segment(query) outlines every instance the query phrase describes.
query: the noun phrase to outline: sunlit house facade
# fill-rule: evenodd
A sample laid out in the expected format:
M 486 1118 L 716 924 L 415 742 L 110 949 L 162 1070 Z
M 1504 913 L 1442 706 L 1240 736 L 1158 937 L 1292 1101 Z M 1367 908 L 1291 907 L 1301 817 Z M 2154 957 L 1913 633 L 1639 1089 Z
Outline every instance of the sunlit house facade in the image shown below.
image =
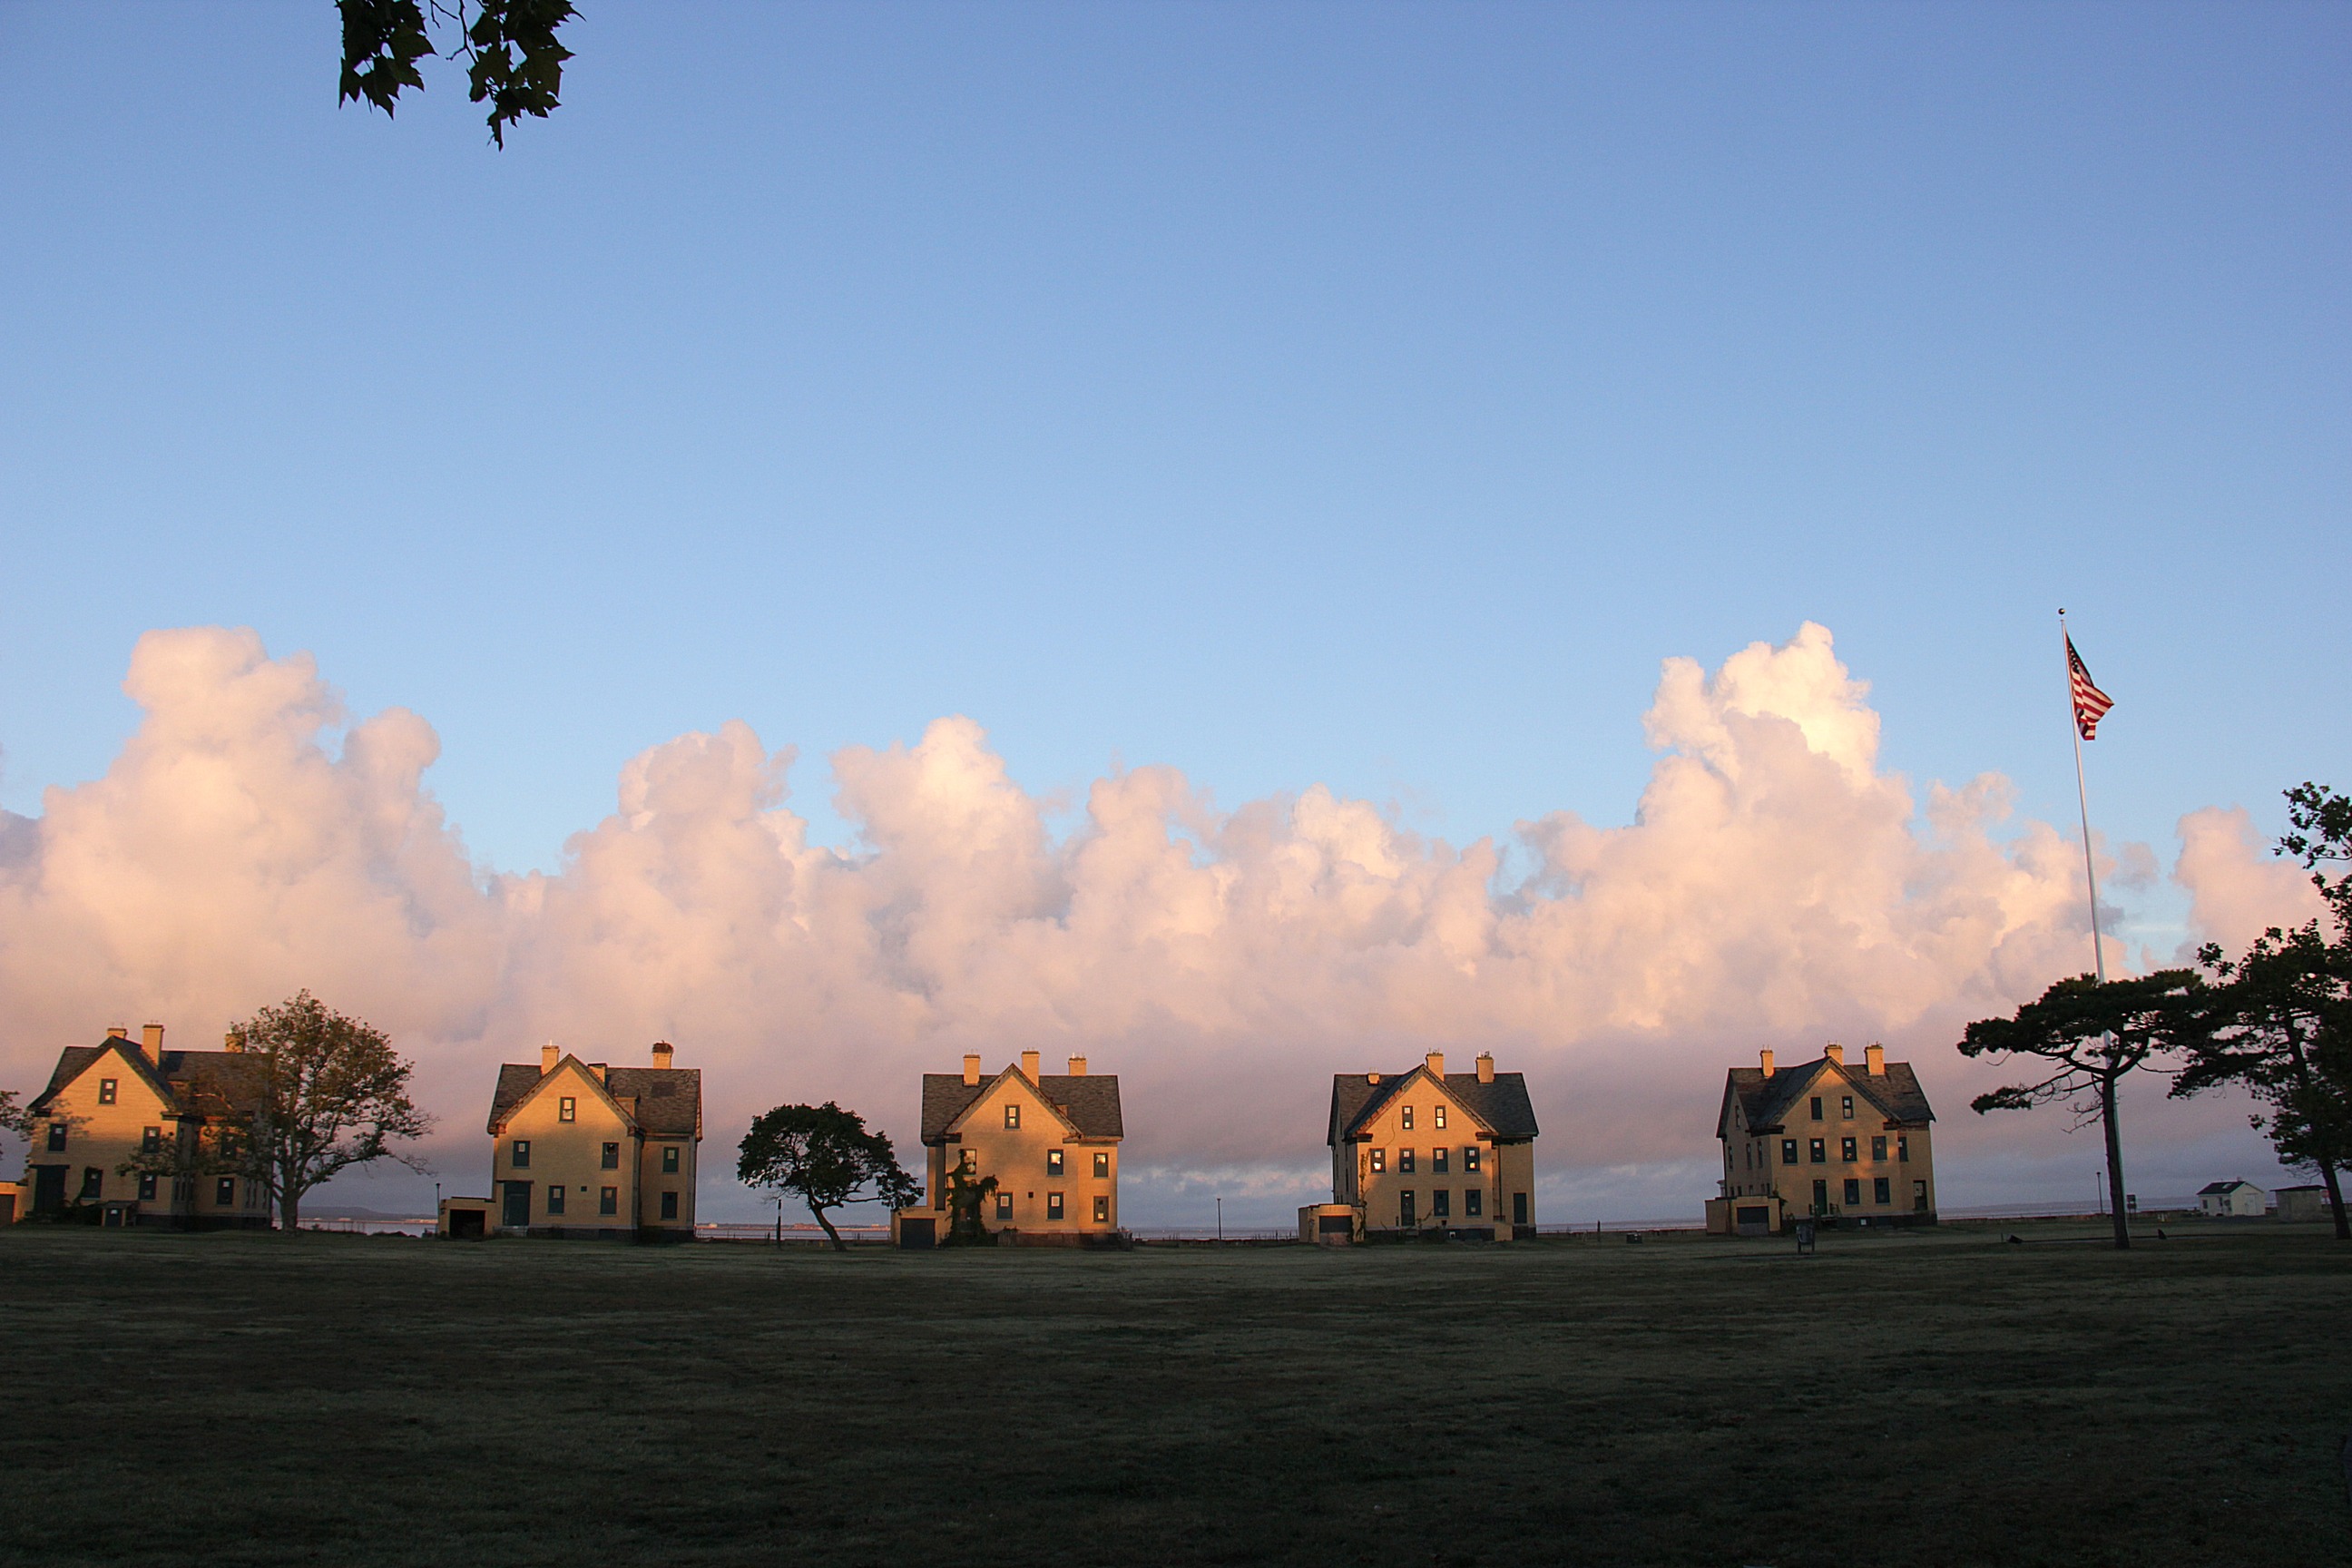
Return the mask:
M 1070 1057 L 1065 1075 L 1043 1075 L 1040 1052 L 1031 1051 L 994 1074 L 983 1074 L 979 1054 L 965 1055 L 961 1074 L 923 1074 L 921 1138 L 925 1150 L 925 1204 L 893 1215 L 893 1239 L 902 1246 L 925 1247 L 945 1238 L 950 1221 L 948 1198 L 954 1172 L 977 1184 L 993 1177 L 997 1185 L 981 1203 L 982 1226 L 1007 1244 L 1097 1245 L 1116 1241 L 1121 1234 L 1118 1186 L 1123 1117 L 1118 1075 L 1091 1073 L 1087 1057 Z
M 549 1044 L 539 1064 L 504 1064 L 499 1070 L 487 1128 L 494 1141 L 492 1226 L 501 1234 L 685 1240 L 693 1235 L 702 1109 L 699 1070 L 675 1067 L 672 1045 L 656 1041 L 648 1068 L 588 1063 Z
M 1431 1052 L 1423 1064 L 1399 1075 L 1367 1072 L 1335 1075 L 1326 1138 L 1332 1155 L 1332 1203 L 1302 1214 L 1302 1227 L 1333 1238 L 1344 1224 L 1358 1240 L 1392 1235 L 1443 1234 L 1505 1240 L 1533 1236 L 1536 1224 L 1533 1148 L 1538 1131 L 1522 1074 L 1496 1072 L 1492 1055 L 1479 1055 L 1473 1072 L 1447 1074 L 1443 1053 Z
M 221 1051 L 166 1049 L 163 1025 L 149 1023 L 134 1044 L 126 1026 L 110 1027 L 100 1045 L 64 1047 L 47 1088 L 28 1104 L 29 1145 L 16 1217 L 74 1217 L 106 1226 L 169 1225 L 183 1228 L 268 1228 L 273 1211 L 264 1183 L 208 1168 L 198 1157 L 205 1124 L 250 1117 L 260 1103 L 260 1060 L 246 1054 L 234 1035 Z M 148 1169 L 125 1171 L 134 1162 Z
M 1934 1114 L 1909 1063 L 1885 1061 L 1883 1047 L 1870 1044 L 1858 1068 L 1845 1061 L 1843 1047 L 1831 1043 L 1820 1059 L 1780 1068 L 1770 1049 L 1760 1052 L 1759 1067 L 1729 1068 L 1718 1118 L 1724 1173 L 1717 1195 L 1706 1204 L 1707 1229 L 1717 1234 L 1774 1235 L 1797 1217 L 1853 1226 L 1933 1225 L 1937 1210 L 1931 1130 Z

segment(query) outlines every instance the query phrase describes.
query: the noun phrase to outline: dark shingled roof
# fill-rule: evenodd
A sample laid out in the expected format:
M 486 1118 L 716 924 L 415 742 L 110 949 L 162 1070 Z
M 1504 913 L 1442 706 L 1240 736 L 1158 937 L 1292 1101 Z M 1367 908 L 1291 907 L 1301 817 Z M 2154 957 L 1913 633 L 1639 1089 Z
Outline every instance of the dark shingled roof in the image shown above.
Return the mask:
M 1499 1139 L 1534 1139 L 1539 1133 L 1521 1072 L 1496 1072 L 1491 1082 L 1482 1082 L 1475 1072 L 1444 1074 L 1443 1081 L 1446 1093 Z M 1401 1092 L 1410 1079 L 1432 1079 L 1424 1065 L 1396 1075 L 1381 1074 L 1379 1084 L 1368 1083 L 1365 1073 L 1340 1074 L 1334 1077 L 1327 1143 L 1336 1144 L 1349 1137 Z
M 263 1062 L 243 1052 L 162 1050 L 160 1065 L 149 1061 L 141 1047 L 125 1039 L 110 1038 L 104 1045 L 64 1047 L 47 1086 L 26 1108 L 31 1114 L 43 1112 L 53 1097 L 104 1057 L 113 1053 L 156 1089 L 181 1115 L 222 1115 L 252 1110 L 260 1103 Z
M 1040 1075 L 1034 1087 L 1088 1138 L 1123 1138 L 1123 1118 L 1117 1074 Z M 966 1085 L 961 1074 L 925 1074 L 922 1078 L 922 1114 L 920 1141 L 926 1144 L 937 1143 L 960 1114 L 1003 1073 L 983 1077 L 979 1085 Z
M 635 1099 L 635 1116 L 638 1129 L 652 1136 L 698 1136 L 701 1105 L 699 1068 L 607 1068 L 604 1082 L 607 1092 L 616 1100 Z M 539 1084 L 544 1074 L 533 1064 L 501 1064 L 488 1124 L 493 1131 Z
M 1936 1118 L 1909 1063 L 1885 1061 L 1884 1073 L 1874 1077 L 1853 1064 L 1829 1063 L 1826 1056 L 1812 1061 L 1780 1069 L 1767 1079 L 1759 1068 L 1739 1068 L 1727 1070 L 1727 1098 L 1737 1095 L 1749 1129 L 1782 1126 L 1792 1104 L 1807 1094 L 1817 1069 L 1825 1063 L 1889 1121 L 1923 1125 Z M 1728 1122 L 1728 1103 L 1722 1112 L 1722 1121 Z

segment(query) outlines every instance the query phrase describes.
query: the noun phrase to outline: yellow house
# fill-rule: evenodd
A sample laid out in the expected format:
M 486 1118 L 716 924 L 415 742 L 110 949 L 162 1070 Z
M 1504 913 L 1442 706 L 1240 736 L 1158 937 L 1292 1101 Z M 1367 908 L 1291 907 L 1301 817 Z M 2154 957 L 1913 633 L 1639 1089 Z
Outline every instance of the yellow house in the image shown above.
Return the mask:
M 1822 1058 L 1792 1068 L 1776 1068 L 1774 1051 L 1760 1052 L 1760 1068 L 1729 1068 L 1718 1120 L 1724 1163 L 1718 1195 L 1706 1204 L 1707 1230 L 1718 1234 L 1760 1235 L 1780 1232 L 1793 1217 L 1811 1216 L 1822 1223 L 1864 1226 L 1934 1225 L 1937 1214 L 1930 1125 L 1935 1117 L 1909 1063 L 1886 1061 L 1881 1045 L 1866 1046 L 1860 1071 L 1845 1063 L 1843 1047 L 1831 1043 Z
M 689 1240 L 694 1229 L 698 1145 L 703 1131 L 699 1069 L 675 1068 L 672 1045 L 656 1042 L 647 1068 L 587 1063 L 548 1044 L 539 1065 L 504 1064 L 500 1068 L 487 1129 L 495 1141 L 492 1173 L 499 1232 L 519 1235 Z
M 30 1144 L 16 1218 L 80 1216 L 109 1226 L 164 1224 L 185 1228 L 268 1228 L 272 1211 L 267 1185 L 241 1175 L 202 1172 L 194 1160 L 205 1122 L 249 1117 L 260 1103 L 260 1061 L 245 1054 L 236 1036 L 219 1051 L 165 1049 L 163 1026 L 149 1023 L 134 1046 L 125 1026 L 110 1027 L 100 1045 L 65 1047 L 46 1089 L 27 1105 Z M 126 1163 L 160 1153 L 177 1153 L 179 1172 L 123 1173 Z
M 982 1226 L 1006 1242 L 1034 1245 L 1106 1244 L 1119 1237 L 1118 1154 L 1124 1127 L 1118 1076 L 1090 1074 L 1087 1057 L 1070 1057 L 1065 1075 L 1042 1075 L 1040 1052 L 1028 1051 L 1013 1065 L 984 1079 L 977 1053 L 964 1056 L 962 1074 L 923 1074 L 921 1141 L 926 1147 L 928 1206 L 899 1211 L 893 1218 L 893 1239 L 904 1247 L 927 1247 L 944 1237 L 950 1218 L 945 1206 L 950 1172 L 961 1169 L 975 1182 L 993 1176 L 999 1184 L 982 1209 Z
M 1535 1234 L 1533 1142 L 1539 1132 L 1521 1073 L 1496 1073 L 1491 1054 L 1479 1055 L 1473 1073 L 1446 1074 L 1443 1052 L 1430 1052 L 1423 1064 L 1400 1076 L 1370 1072 L 1334 1076 L 1327 1140 L 1332 1151 L 1333 1205 L 1352 1209 L 1357 1236 L 1439 1234 L 1508 1239 Z M 1332 1216 L 1317 1205 L 1315 1223 L 1319 1230 Z

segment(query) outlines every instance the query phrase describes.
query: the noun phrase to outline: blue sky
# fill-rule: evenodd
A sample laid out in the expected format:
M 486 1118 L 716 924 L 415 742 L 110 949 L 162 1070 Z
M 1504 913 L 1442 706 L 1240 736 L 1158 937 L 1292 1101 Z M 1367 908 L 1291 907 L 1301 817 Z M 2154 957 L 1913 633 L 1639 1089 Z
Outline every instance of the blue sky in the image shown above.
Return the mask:
M 969 713 L 1033 790 L 1078 789 L 1114 763 L 1172 762 L 1229 803 L 1324 782 L 1460 843 L 1558 807 L 1624 822 L 1650 766 L 1638 722 L 1664 656 L 1703 660 L 1822 621 L 1885 715 L 1885 760 L 1921 781 L 2005 773 L 2032 816 L 2074 816 L 2053 611 L 2062 602 L 2116 710 L 2091 756 L 2098 826 L 2166 854 L 2182 811 L 2242 803 L 2274 830 L 2278 790 L 2306 776 L 2352 782 L 2341 692 L 2352 471 L 2352 16 L 2326 6 L 587 5 L 560 111 L 492 148 L 448 67 L 394 121 L 336 103 L 334 9 L 307 5 L 0 7 L 0 806 L 37 813 L 42 788 L 101 773 L 136 717 L 118 683 L 147 627 L 250 624 L 277 653 L 310 648 L 357 711 L 413 707 L 444 741 L 430 781 L 478 856 L 502 868 L 555 865 L 563 839 L 611 810 L 616 770 L 642 747 L 735 717 L 802 751 L 793 803 L 835 836 L 823 755 Z

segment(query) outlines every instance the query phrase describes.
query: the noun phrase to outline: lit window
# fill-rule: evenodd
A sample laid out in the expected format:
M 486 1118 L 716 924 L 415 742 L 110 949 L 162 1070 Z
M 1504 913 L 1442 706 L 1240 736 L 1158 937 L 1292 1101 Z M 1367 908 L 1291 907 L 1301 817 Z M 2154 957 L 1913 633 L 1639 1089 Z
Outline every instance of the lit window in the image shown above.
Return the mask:
M 1433 1108 L 1433 1125 L 1435 1130 L 1444 1130 L 1447 1126 L 1447 1107 L 1439 1103 Z
M 996 1196 L 996 1218 L 1001 1221 L 1010 1221 L 1013 1216 L 1013 1200 L 1010 1193 L 999 1193 Z
M 1065 1152 L 1057 1148 L 1047 1151 L 1045 1159 L 1046 1173 L 1051 1177 L 1062 1177 L 1065 1173 Z
M 1482 1150 L 1475 1146 L 1465 1146 L 1463 1150 L 1463 1169 L 1465 1173 L 1477 1173 L 1481 1169 Z
M 1021 1108 L 1018 1103 L 1007 1103 L 1003 1109 L 1003 1125 L 1006 1130 L 1018 1130 L 1021 1124 Z
M 1098 1224 L 1108 1224 L 1110 1219 L 1110 1200 L 1107 1194 L 1098 1194 L 1093 1198 L 1093 1214 L 1094 1221 Z
M 1826 1140 L 1816 1138 L 1809 1141 L 1808 1150 L 1811 1163 L 1826 1163 Z
M 158 1176 L 152 1173 L 139 1174 L 138 1181 L 138 1195 L 142 1200 L 152 1200 L 158 1195 Z
M 1874 1201 L 1876 1205 L 1884 1206 L 1891 1205 L 1891 1183 L 1889 1178 L 1882 1176 L 1873 1179 Z
M 616 1215 L 618 1187 L 607 1185 L 600 1188 L 599 1196 L 599 1215 Z
M 678 1218 L 678 1194 L 674 1191 L 666 1191 L 661 1194 L 660 1202 L 660 1217 L 667 1220 L 673 1220 Z
M 1432 1166 L 1433 1173 L 1444 1174 L 1448 1173 L 1450 1150 L 1444 1146 L 1439 1146 L 1432 1151 Z
M 670 1145 L 662 1147 L 661 1173 L 671 1174 L 678 1173 L 680 1170 L 680 1151 L 678 1146 Z
M 1871 1138 L 1871 1157 L 1874 1162 L 1884 1163 L 1887 1156 L 1887 1142 L 1885 1136 L 1877 1135 Z
M 1408 1105 L 1402 1107 L 1401 1112 L 1401 1128 L 1405 1131 L 1412 1131 L 1414 1127 L 1414 1107 Z
M 1841 1160 L 1846 1163 L 1853 1163 L 1858 1159 L 1857 1140 L 1852 1136 L 1847 1136 L 1841 1139 Z
M 559 1100 L 559 1121 L 566 1123 L 575 1122 L 577 1118 L 577 1101 L 575 1097 L 562 1097 Z
M 89 1167 L 84 1169 L 79 1198 L 88 1201 L 100 1199 L 102 1195 L 103 1172 L 101 1168 Z
M 1401 1148 L 1398 1152 L 1398 1171 L 1402 1173 L 1413 1173 L 1415 1170 L 1415 1151 L 1410 1148 Z
M 959 1163 L 960 1169 L 966 1173 L 976 1173 L 977 1165 L 977 1151 L 966 1146 L 960 1151 Z
M 1477 1218 L 1483 1216 L 1483 1189 L 1473 1188 L 1464 1191 L 1464 1209 L 1465 1217 Z
M 236 1178 L 225 1176 L 216 1180 L 215 1201 L 216 1206 L 226 1207 L 234 1206 L 236 1194 Z
M 110 1078 L 100 1079 L 98 1088 L 98 1103 L 102 1106 L 110 1106 L 117 1104 L 119 1079 Z
M 1822 1097 L 1811 1097 L 1810 1102 L 1811 1120 L 1818 1121 L 1823 1119 L 1823 1101 Z
M 1842 1118 L 1851 1120 L 1854 1115 L 1854 1100 L 1852 1095 L 1842 1096 Z
M 142 1129 L 141 1148 L 142 1153 L 153 1154 L 161 1151 L 161 1127 L 149 1127 Z
M 560 1184 L 551 1184 L 545 1190 L 546 1213 L 552 1216 L 560 1216 L 565 1213 L 566 1187 Z
M 63 1152 L 68 1146 L 68 1126 L 64 1121 L 51 1121 L 47 1129 L 47 1148 L 49 1152 Z
M 1386 1152 L 1384 1149 L 1375 1148 L 1370 1151 L 1370 1171 L 1374 1173 L 1383 1173 L 1386 1170 Z M 61 1141 L 53 1141 L 53 1147 L 62 1147 Z
M 1046 1198 L 1046 1219 L 1058 1221 L 1065 1218 L 1065 1194 L 1057 1192 L 1049 1192 Z
M 511 1141 L 510 1164 L 513 1169 L 521 1170 L 530 1168 L 530 1141 L 519 1139 Z
M 1792 1138 L 1782 1140 L 1782 1164 L 1792 1165 L 1798 1163 L 1798 1141 Z
M 1850 1206 L 1858 1206 L 1861 1202 L 1861 1184 L 1859 1179 L 1848 1177 L 1843 1180 L 1843 1203 Z
M 1108 1179 L 1111 1173 L 1110 1163 L 1110 1154 L 1107 1152 L 1096 1152 L 1093 1156 L 1093 1172 L 1096 1178 Z
M 1451 1215 L 1450 1191 L 1446 1189 L 1437 1189 L 1432 1193 L 1432 1213 L 1433 1217 L 1443 1221 Z
M 610 1170 L 619 1169 L 620 1146 L 618 1142 L 605 1142 L 601 1145 L 601 1168 Z

